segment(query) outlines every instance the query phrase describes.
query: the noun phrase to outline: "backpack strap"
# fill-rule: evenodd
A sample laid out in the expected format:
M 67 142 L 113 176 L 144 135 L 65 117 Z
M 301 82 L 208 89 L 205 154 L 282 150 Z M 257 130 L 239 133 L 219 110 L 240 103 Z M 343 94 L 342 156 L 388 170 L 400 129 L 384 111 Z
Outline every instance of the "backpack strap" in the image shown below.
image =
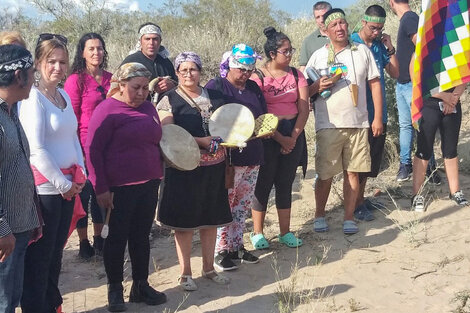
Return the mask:
M 264 79 L 265 75 L 260 69 L 256 69 L 254 73 L 257 75 L 260 80 L 262 84 L 263 87 L 264 85 Z
M 296 84 L 298 87 L 298 81 L 299 79 L 297 69 L 293 67 L 290 67 L 295 79 Z

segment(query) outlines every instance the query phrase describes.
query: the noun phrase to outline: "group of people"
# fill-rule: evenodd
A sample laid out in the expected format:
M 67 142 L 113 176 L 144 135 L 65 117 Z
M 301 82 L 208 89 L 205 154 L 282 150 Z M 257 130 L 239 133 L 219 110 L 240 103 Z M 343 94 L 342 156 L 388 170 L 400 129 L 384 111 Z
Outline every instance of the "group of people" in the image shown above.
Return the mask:
M 247 215 L 251 214 L 254 226 L 249 238 L 255 250 L 270 248 L 263 231 L 270 192 L 275 186 L 275 201 L 279 222 L 279 242 L 294 249 L 304 243 L 290 229 L 293 184 L 299 165 L 305 174 L 307 163 L 307 146 L 304 129 L 309 113 L 309 101 L 314 110 L 316 139 L 315 169 L 318 175 L 315 191 L 316 204 L 314 226 L 316 233 L 329 231 L 325 211 L 333 177 L 344 172 L 344 234 L 359 232 L 355 219 L 372 220 L 374 204 L 363 197 L 367 178 L 379 174 L 387 126 L 387 107 L 385 101 L 385 71 L 393 78 L 398 78 L 397 95 L 402 92 L 410 115 L 411 90 L 403 86 L 411 86 L 409 71 L 416 40 L 417 15 L 411 11 L 406 0 L 390 0 L 391 9 L 400 17 L 399 40 L 396 50 L 389 35 L 382 33 L 387 13 L 378 5 L 372 5 L 365 12 L 360 29 L 350 37 L 345 13 L 322 0 L 313 6 L 318 29 L 303 42 L 299 69 L 290 66 L 295 51 L 288 36 L 272 27 L 265 28 L 264 65 L 255 66 L 261 57 L 251 47 L 241 42 L 222 55 L 219 76 L 212 79 L 203 87 L 200 80 L 203 67 L 200 56 L 191 51 L 181 52 L 171 63 L 168 51 L 161 45 L 163 34 L 159 25 L 148 23 L 139 26 L 136 50 L 126 57 L 113 75 L 107 71 L 107 53 L 104 39 L 97 33 L 87 33 L 80 38 L 70 70 L 67 37 L 46 33 L 39 35 L 33 58 L 20 35 L 14 32 L 2 34 L 0 46 L 0 311 L 11 313 L 20 302 L 23 312 L 61 312 L 62 299 L 58 286 L 63 249 L 69 235 L 76 226 L 80 242 L 79 256 L 85 259 L 102 253 L 108 284 L 108 311 L 126 311 L 123 286 L 124 256 L 127 245 L 132 267 L 132 285 L 128 301 L 156 305 L 166 302 L 166 296 L 149 285 L 150 232 L 156 214 L 159 225 L 174 230 L 177 256 L 181 269 L 178 284 L 185 291 L 197 290 L 190 263 L 194 231 L 199 230 L 202 259 L 202 276 L 220 285 L 230 284 L 230 278 L 218 272 L 238 269 L 238 262 L 257 263 L 259 258 L 245 248 L 243 237 Z M 424 211 L 424 200 L 419 191 L 424 182 L 428 162 L 431 158 L 436 130 L 440 129 L 444 162 L 449 183 L 450 197 L 460 205 L 468 204 L 458 184 L 457 144 L 461 118 L 460 97 L 466 86 L 460 86 L 425 100 L 413 168 L 413 210 Z M 249 109 L 255 118 L 267 112 L 276 115 L 279 121 L 277 129 L 269 138 L 249 140 L 243 149 L 223 147 L 221 139 L 210 134 L 209 121 L 213 111 L 229 103 L 238 103 Z M 163 125 L 177 124 L 192 136 L 200 149 L 199 166 L 191 171 L 165 166 L 160 148 Z M 93 221 L 93 245 L 87 240 L 88 211 Z M 109 233 L 106 239 L 101 238 L 105 216 L 109 217 Z M 311 69 L 328 74 L 310 78 Z M 408 127 L 400 117 L 400 132 Z

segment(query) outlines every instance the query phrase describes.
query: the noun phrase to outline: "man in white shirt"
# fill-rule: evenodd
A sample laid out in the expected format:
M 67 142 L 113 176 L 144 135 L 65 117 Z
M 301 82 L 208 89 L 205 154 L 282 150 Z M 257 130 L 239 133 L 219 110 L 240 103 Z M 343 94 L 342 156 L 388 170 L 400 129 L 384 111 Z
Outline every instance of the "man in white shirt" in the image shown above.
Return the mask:
M 330 39 L 330 43 L 317 50 L 311 57 L 307 65 L 318 70 L 327 68 L 331 75 L 340 75 L 339 80 L 334 84 L 326 75 L 310 86 L 310 95 L 320 93 L 314 103 L 317 150 L 315 166 L 318 176 L 315 190 L 316 208 L 314 226 L 315 232 L 324 232 L 329 229 L 325 219 L 325 208 L 329 194 L 333 177 L 342 171 L 344 175 L 344 183 L 343 188 L 345 213 L 343 225 L 343 233 L 348 234 L 358 233 L 358 228 L 354 220 L 353 214 L 359 189 L 359 172 L 369 172 L 371 163 L 368 139 L 368 130 L 369 126 L 366 95 L 366 88 L 368 84 L 372 93 L 374 105 L 374 118 L 371 125 L 373 136 L 380 136 L 383 130 L 382 115 L 382 89 L 380 83 L 380 74 L 371 51 L 364 45 L 350 43 L 348 35 L 348 25 L 344 12 L 340 9 L 332 9 L 324 14 L 325 31 Z M 330 96 L 324 95 L 326 90 L 331 92 Z

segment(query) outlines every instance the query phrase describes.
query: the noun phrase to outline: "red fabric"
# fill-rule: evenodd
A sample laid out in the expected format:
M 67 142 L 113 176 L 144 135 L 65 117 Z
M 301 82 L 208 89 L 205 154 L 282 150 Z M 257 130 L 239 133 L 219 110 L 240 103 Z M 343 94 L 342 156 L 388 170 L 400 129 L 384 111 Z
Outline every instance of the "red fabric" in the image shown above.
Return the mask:
M 70 236 L 73 231 L 76 227 L 77 221 L 82 218 L 86 215 L 79 196 L 76 196 L 75 199 L 74 208 L 71 222 L 69 230 L 68 237 Z M 65 169 L 60 169 L 64 175 L 72 174 L 72 181 L 79 184 L 84 184 L 86 181 L 86 177 L 84 169 L 78 165 L 73 165 L 72 167 Z M 41 174 L 34 166 L 31 166 L 33 173 L 36 186 L 45 183 L 49 180 Z

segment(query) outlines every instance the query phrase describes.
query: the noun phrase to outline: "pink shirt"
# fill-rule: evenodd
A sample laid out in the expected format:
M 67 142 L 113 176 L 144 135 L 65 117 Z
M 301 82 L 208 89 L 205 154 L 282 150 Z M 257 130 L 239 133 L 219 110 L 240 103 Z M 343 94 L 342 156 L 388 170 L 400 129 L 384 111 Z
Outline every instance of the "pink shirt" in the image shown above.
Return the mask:
M 102 101 L 103 101 L 110 86 L 110 82 L 112 74 L 106 71 L 103 71 L 101 85 L 97 83 L 95 79 L 90 75 L 86 73 L 82 74 L 83 82 L 80 82 L 80 75 L 75 73 L 70 75 L 65 82 L 64 88 L 71 100 L 72 106 L 78 121 L 78 129 L 79 137 L 82 148 L 85 146 L 88 130 L 88 124 L 95 107 Z
M 275 79 L 267 76 L 264 77 L 264 85 L 263 83 L 256 74 L 250 78 L 256 82 L 263 92 L 267 105 L 268 112 L 278 116 L 283 115 L 289 115 L 298 114 L 297 100 L 298 96 L 297 88 L 300 88 L 308 86 L 306 79 L 300 71 L 296 70 L 298 74 L 298 86 L 297 86 L 294 75 L 291 71 L 284 76 Z

